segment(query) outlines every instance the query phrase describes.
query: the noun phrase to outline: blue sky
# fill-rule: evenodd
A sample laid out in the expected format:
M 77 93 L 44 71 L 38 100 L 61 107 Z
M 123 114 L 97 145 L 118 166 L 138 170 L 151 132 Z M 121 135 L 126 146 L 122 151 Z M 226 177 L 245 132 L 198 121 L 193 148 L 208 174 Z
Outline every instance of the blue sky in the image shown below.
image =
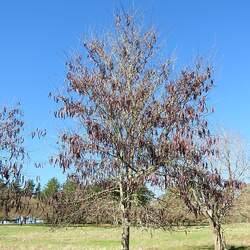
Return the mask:
M 116 10 L 122 6 L 128 9 L 132 7 L 144 16 L 146 23 L 153 24 L 158 31 L 161 43 L 164 48 L 162 55 L 176 54 L 177 64 L 190 63 L 196 55 L 212 56 L 215 67 L 215 79 L 216 87 L 210 97 L 210 102 L 215 108 L 215 113 L 211 118 L 214 126 L 220 125 L 238 133 L 250 140 L 250 103 L 250 29 L 250 1 L 246 0 L 237 1 L 215 0 L 206 1 L 192 0 L 187 1 L 183 0 L 140 0 L 136 1 L 94 0 L 89 1 L 77 0 L 43 0 L 38 1 L 16 0 L 0 1 L 0 104 L 13 105 L 20 101 L 24 112 L 27 129 L 39 127 L 48 128 L 48 135 L 45 141 L 28 141 L 27 145 L 32 158 L 28 165 L 35 161 L 45 162 L 49 156 L 57 149 L 55 143 L 57 133 L 63 125 L 53 119 L 54 104 L 48 97 L 48 93 L 63 86 L 65 75 L 65 62 L 71 53 L 78 50 L 80 46 L 81 39 L 89 34 L 91 30 L 99 32 L 111 25 L 113 16 Z M 25 172 L 28 176 L 33 177 L 40 174 L 42 183 L 46 182 L 50 177 L 55 176 L 62 180 L 61 170 L 48 166 L 41 169 L 26 167 Z

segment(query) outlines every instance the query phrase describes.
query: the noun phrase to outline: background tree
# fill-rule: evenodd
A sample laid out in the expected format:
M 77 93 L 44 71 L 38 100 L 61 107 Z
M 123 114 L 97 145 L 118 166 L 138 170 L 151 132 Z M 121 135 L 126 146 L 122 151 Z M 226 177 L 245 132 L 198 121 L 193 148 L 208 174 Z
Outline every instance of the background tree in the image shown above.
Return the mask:
M 210 67 L 203 67 L 198 62 L 194 69 L 185 68 L 176 79 L 170 78 L 171 60 L 168 59 L 162 63 L 157 59 L 157 37 L 154 29 L 143 30 L 140 25 L 134 17 L 123 12 L 115 17 L 115 29 L 103 39 L 96 37 L 84 43 L 86 54 L 80 56 L 68 63 L 67 86 L 67 93 L 55 95 L 54 99 L 60 106 L 56 113 L 56 117 L 73 119 L 78 121 L 79 126 L 64 132 L 60 135 L 61 150 L 57 156 L 53 157 L 53 162 L 66 170 L 70 167 L 81 183 L 87 185 L 106 180 L 112 180 L 119 189 L 119 199 L 122 223 L 122 249 L 129 249 L 129 240 L 133 197 L 141 186 L 145 186 L 146 182 L 157 183 L 155 172 L 174 156 L 185 154 L 186 158 L 192 156 L 193 134 L 200 132 L 207 137 L 207 124 L 204 116 L 208 113 L 206 106 L 206 94 L 213 85 Z M 86 55 L 89 62 L 82 62 Z M 107 187 L 106 192 L 111 191 Z
M 227 216 L 226 221 L 228 223 L 250 223 L 250 185 L 248 184 L 247 184 L 240 193 L 240 195 L 236 197 L 233 208 L 229 211 L 229 215 Z
M 176 188 L 168 188 L 163 196 L 158 199 L 157 206 L 160 208 L 165 210 L 166 216 L 165 220 L 166 220 L 165 224 L 173 226 L 183 226 L 198 225 L 203 223 L 204 219 L 204 217 L 200 216 L 195 217 L 193 213 L 188 209 L 184 202 L 181 198 Z
M 70 195 L 74 193 L 78 187 L 78 185 L 75 181 L 71 179 L 67 179 L 63 185 L 63 190 L 66 194 Z
M 28 179 L 25 183 L 23 190 L 25 196 L 27 196 L 31 197 L 37 193 L 35 193 L 36 191 L 36 186 L 33 180 L 32 179 Z
M 35 194 L 36 198 L 39 198 L 41 195 L 41 184 L 38 182 L 35 188 Z
M 45 198 L 49 198 L 51 197 L 58 192 L 60 188 L 60 184 L 58 180 L 56 180 L 58 179 L 54 177 L 50 179 L 47 183 L 42 192 L 42 194 Z

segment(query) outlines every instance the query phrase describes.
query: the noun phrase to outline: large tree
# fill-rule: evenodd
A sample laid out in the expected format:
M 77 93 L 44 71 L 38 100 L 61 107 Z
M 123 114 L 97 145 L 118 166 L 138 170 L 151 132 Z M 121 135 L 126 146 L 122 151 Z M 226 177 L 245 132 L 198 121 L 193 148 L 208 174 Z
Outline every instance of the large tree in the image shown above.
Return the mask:
M 153 28 L 143 29 L 137 19 L 126 13 L 116 15 L 114 29 L 104 38 L 95 37 L 83 43 L 86 52 L 67 63 L 68 68 L 66 93 L 60 93 L 53 95 L 55 100 L 60 106 L 55 113 L 56 117 L 77 121 L 76 126 L 71 126 L 60 135 L 61 150 L 57 156 L 53 157 L 54 163 L 59 165 L 65 170 L 70 168 L 76 178 L 84 184 L 91 184 L 105 180 L 111 180 L 119 190 L 119 198 L 122 223 L 122 249 L 129 249 L 129 244 L 131 217 L 131 210 L 133 203 L 133 197 L 137 192 L 139 188 L 149 181 L 154 184 L 158 181 L 155 172 L 173 157 L 185 154 L 186 157 L 193 157 L 193 134 L 199 133 L 207 137 L 207 124 L 204 116 L 208 113 L 206 106 L 206 97 L 207 93 L 213 85 L 210 67 L 203 67 L 199 62 L 192 68 L 185 67 L 176 77 L 170 77 L 170 72 L 172 68 L 172 61 L 168 59 L 160 62 L 156 33 Z

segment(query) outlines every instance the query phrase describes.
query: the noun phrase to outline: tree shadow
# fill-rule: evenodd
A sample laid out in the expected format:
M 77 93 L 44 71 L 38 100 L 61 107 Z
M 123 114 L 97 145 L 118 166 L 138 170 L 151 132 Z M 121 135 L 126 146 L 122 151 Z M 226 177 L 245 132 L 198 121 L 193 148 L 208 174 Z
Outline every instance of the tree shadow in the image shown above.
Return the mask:
M 234 246 L 229 246 L 229 250 L 250 250 L 250 246 L 236 246 L 238 247 Z
M 192 250 L 190 249 L 195 250 L 213 250 L 214 249 L 213 246 L 201 246 L 199 247 L 190 247 L 189 250 Z
M 250 250 L 250 246 L 228 246 L 228 250 Z M 212 246 L 202 246 L 198 247 L 191 247 L 190 250 L 192 249 L 193 250 L 212 250 L 215 248 Z

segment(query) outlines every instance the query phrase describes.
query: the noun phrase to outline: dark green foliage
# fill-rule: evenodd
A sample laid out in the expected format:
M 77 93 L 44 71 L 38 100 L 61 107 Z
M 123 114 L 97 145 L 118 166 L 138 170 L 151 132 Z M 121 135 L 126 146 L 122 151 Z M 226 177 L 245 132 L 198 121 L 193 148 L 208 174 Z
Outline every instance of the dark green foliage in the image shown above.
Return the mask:
M 58 192 L 60 188 L 60 184 L 58 180 L 54 177 L 55 178 L 51 178 L 48 182 L 43 190 L 42 194 L 45 198 L 49 198 L 51 197 Z
M 70 179 L 67 179 L 63 185 L 63 192 L 66 194 L 71 195 L 69 194 L 74 194 L 75 190 L 76 191 L 78 184 L 74 181 Z

